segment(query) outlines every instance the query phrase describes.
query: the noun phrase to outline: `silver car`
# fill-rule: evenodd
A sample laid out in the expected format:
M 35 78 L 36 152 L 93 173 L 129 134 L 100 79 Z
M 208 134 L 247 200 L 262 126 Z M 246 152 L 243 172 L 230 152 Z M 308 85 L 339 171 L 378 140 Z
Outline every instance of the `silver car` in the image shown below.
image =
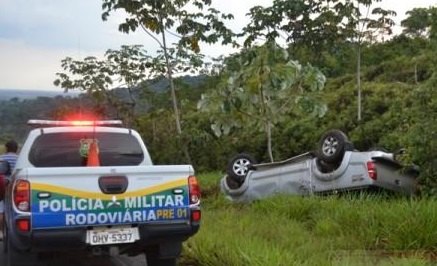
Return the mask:
M 227 174 L 221 179 L 221 189 L 231 200 L 239 202 L 248 202 L 277 194 L 309 195 L 315 193 L 325 193 L 373 188 L 378 188 L 410 195 L 415 194 L 417 186 L 416 179 L 419 173 L 417 167 L 403 167 L 395 158 L 394 154 L 376 150 L 376 151 L 361 152 L 353 149 L 353 145 L 349 142 L 345 134 L 338 130 L 333 130 L 326 133 L 321 139 L 317 153 L 305 153 L 280 162 L 256 164 L 254 159 L 250 155 L 240 154 L 231 159 L 228 165 Z

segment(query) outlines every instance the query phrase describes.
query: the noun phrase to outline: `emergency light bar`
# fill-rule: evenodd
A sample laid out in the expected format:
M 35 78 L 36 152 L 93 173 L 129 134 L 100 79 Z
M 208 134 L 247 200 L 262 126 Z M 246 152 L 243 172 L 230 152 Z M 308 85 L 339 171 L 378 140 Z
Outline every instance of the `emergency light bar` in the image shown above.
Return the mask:
M 28 120 L 28 125 L 36 127 L 45 127 L 50 126 L 54 127 L 67 126 L 122 126 L 122 121 L 120 120 L 97 120 L 95 121 L 83 120 L 63 121 L 57 120 Z

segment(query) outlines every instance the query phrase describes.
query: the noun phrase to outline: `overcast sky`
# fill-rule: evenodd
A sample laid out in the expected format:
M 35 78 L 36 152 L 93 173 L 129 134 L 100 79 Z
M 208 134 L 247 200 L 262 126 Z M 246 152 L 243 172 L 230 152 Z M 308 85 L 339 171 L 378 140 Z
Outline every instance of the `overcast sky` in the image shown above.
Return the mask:
M 67 56 L 78 58 L 91 55 L 100 56 L 108 49 L 117 49 L 123 44 L 142 44 L 151 52 L 156 50 L 155 44 L 142 33 L 126 34 L 119 33 L 117 29 L 122 16 L 110 16 L 108 21 L 104 22 L 101 19 L 101 0 L 0 0 L 0 88 L 17 89 L 62 90 L 53 86 L 53 81 L 56 77 L 55 73 L 61 71 L 60 61 Z M 226 13 L 233 13 L 236 19 L 229 24 L 232 29 L 237 31 L 248 22 L 246 14 L 251 6 L 258 5 L 270 5 L 274 0 L 215 0 L 214 7 Z M 437 4 L 437 0 L 383 0 L 381 6 L 397 11 L 397 22 L 403 19 L 405 12 L 415 7 L 427 7 Z M 230 49 L 216 47 L 207 47 L 202 51 L 208 55 L 214 55 L 222 54 Z

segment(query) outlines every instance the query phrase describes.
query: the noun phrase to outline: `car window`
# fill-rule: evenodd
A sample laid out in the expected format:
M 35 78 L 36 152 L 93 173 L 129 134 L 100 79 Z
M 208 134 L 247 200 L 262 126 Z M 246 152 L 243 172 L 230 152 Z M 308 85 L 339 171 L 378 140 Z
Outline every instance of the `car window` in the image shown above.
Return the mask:
M 124 166 L 137 165 L 141 163 L 144 157 L 141 147 L 137 139 L 133 136 L 129 134 L 102 132 L 64 132 L 60 133 L 46 133 L 37 137 L 34 142 L 29 154 L 29 161 L 36 167 L 74 167 L 85 166 L 87 161 L 87 155 L 89 146 L 92 141 L 96 141 L 98 147 L 100 163 L 101 166 Z

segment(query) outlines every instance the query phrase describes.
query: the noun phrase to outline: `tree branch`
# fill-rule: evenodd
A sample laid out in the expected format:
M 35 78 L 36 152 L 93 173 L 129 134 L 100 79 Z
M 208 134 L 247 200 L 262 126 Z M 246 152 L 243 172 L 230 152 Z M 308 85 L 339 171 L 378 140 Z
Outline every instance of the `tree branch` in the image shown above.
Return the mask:
M 171 35 L 172 35 L 178 38 L 183 38 L 183 36 L 177 34 L 166 29 L 165 31 Z
M 147 33 L 145 34 L 147 34 L 157 42 L 161 49 L 165 49 L 164 48 L 163 44 L 158 40 L 160 39 L 156 39 L 158 38 L 154 36 L 148 29 L 143 26 L 145 25 L 140 24 L 142 29 Z

